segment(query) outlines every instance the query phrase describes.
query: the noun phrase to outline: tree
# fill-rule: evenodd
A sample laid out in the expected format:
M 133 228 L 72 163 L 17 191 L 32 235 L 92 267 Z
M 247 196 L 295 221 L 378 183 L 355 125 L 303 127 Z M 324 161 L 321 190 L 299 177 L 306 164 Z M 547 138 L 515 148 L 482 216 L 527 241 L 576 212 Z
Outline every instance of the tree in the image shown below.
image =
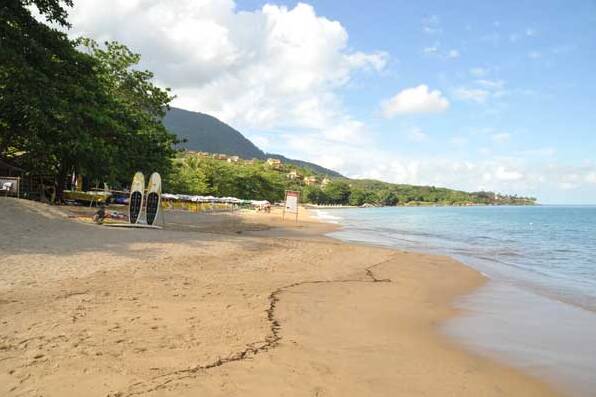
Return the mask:
M 200 161 L 194 157 L 186 157 L 183 161 L 176 164 L 169 178 L 165 179 L 166 183 L 164 187 L 167 190 L 181 194 L 202 195 L 209 193 L 209 187 L 206 180 L 206 176 L 200 166 Z
M 90 162 L 97 158 L 108 154 L 106 146 L 102 144 L 102 134 L 108 129 L 107 120 L 98 109 L 109 99 L 103 92 L 99 81 L 94 74 L 95 61 L 90 56 L 77 51 L 66 35 L 37 21 L 26 6 L 33 4 L 50 20 L 66 26 L 66 12 L 61 4 L 71 5 L 70 1 L 63 2 L 52 0 L 22 1 L 9 0 L 0 5 L 0 156 L 9 157 L 19 154 L 17 161 L 28 169 L 41 174 L 54 176 L 60 192 L 68 171 L 81 161 L 86 160 Z
M 351 190 L 349 185 L 347 182 L 339 180 L 335 180 L 326 185 L 324 191 L 327 196 L 330 203 L 335 204 L 347 204 L 349 199 Z
M 388 190 L 384 190 L 379 192 L 378 193 L 378 202 L 383 205 L 386 206 L 393 206 L 397 204 L 398 202 L 398 198 L 394 191 Z
M 177 143 L 176 136 L 168 132 L 162 121 L 168 109 L 168 104 L 173 98 L 169 89 L 161 89 L 152 83 L 153 73 L 147 70 L 141 71 L 134 69 L 141 59 L 140 54 L 133 53 L 125 45 L 115 42 L 105 42 L 105 49 L 90 39 L 81 39 L 76 42 L 98 62 L 95 71 L 105 92 L 112 99 L 105 111 L 109 117 L 117 122 L 112 124 L 114 134 L 110 137 L 117 150 L 114 154 L 109 169 L 103 170 L 103 176 L 115 180 L 128 181 L 132 170 L 140 170 L 146 173 L 157 171 L 166 177 L 171 168 L 171 160 L 174 155 L 173 143 Z M 86 173 L 91 173 L 94 169 L 88 169 Z
M 349 204 L 355 206 L 360 206 L 367 203 L 371 204 L 377 202 L 377 197 L 375 193 L 371 191 L 368 191 L 360 189 L 352 189 L 349 200 Z
M 105 51 L 89 40 L 74 43 L 63 33 L 36 20 L 26 6 L 35 5 L 48 20 L 67 26 L 65 7 L 73 4 L 68 0 L 6 0 L 0 7 L 0 156 L 12 158 L 14 162 L 35 173 L 54 177 L 59 201 L 68 175 L 73 170 L 96 179 L 116 183 L 125 183 L 135 170 L 168 172 L 173 151 L 172 144 L 176 137 L 168 133 L 161 122 L 171 98 L 167 92 L 156 87 L 151 83 L 152 73 L 145 71 L 133 70 L 140 57 L 118 43 L 107 43 Z M 77 44 L 85 44 L 87 52 L 78 51 Z
M 310 203 L 317 204 L 325 204 L 329 202 L 328 196 L 326 195 L 325 191 L 322 190 L 320 186 L 314 185 L 305 186 L 302 192 L 302 197 L 303 201 Z

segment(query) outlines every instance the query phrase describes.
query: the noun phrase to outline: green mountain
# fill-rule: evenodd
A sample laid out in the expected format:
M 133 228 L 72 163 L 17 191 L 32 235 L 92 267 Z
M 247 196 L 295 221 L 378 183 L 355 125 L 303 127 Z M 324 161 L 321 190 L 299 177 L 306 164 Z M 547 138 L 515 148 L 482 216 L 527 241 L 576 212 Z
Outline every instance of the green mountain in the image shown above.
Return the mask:
M 265 153 L 238 131 L 214 117 L 205 114 L 172 107 L 165 116 L 164 123 L 167 129 L 176 134 L 179 138 L 185 140 L 178 146 L 189 150 L 235 155 L 245 159 L 257 158 L 263 160 L 269 158 L 277 158 L 286 163 L 309 169 L 319 174 L 324 174 L 334 177 L 342 177 L 339 173 L 313 163 L 287 158 L 281 155 Z
M 232 155 L 236 155 L 246 159 L 257 158 L 262 159 L 266 154 L 261 150 L 239 132 L 216 118 L 206 114 L 175 108 L 171 108 L 164 118 L 164 124 L 168 130 L 175 134 L 180 138 L 186 140 L 179 145 L 186 149 L 214 153 L 218 153 Z

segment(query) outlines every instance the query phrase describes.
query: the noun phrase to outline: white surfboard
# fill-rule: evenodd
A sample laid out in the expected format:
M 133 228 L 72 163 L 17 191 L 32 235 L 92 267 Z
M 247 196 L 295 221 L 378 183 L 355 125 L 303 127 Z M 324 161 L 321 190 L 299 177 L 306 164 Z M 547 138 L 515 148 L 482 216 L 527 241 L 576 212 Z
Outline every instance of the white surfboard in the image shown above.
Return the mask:
M 161 178 L 159 173 L 155 172 L 150 176 L 147 188 L 146 205 L 146 217 L 148 225 L 153 225 L 157 219 L 159 214 L 160 209 L 161 197 Z
M 134 175 L 131 187 L 129 201 L 129 222 L 132 224 L 136 224 L 139 219 L 143 205 L 143 199 L 145 184 L 145 179 L 143 173 L 138 172 Z

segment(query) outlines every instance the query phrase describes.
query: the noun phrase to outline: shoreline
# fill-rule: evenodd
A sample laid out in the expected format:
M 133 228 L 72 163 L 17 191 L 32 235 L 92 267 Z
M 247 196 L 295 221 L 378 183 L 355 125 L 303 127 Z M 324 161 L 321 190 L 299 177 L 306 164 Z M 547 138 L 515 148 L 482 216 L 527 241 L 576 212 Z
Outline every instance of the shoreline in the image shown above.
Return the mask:
M 581 305 L 544 292 L 536 287 L 540 281 L 530 279 L 525 275 L 515 277 L 507 268 L 495 267 L 486 260 L 459 252 L 445 240 L 421 240 L 409 235 L 407 229 L 402 231 L 397 227 L 395 240 L 388 236 L 392 223 L 377 222 L 367 216 L 359 216 L 356 211 L 342 213 L 341 217 L 333 216 L 333 212 L 316 211 L 324 220 L 328 217 L 335 223 L 340 223 L 346 227 L 330 236 L 346 242 L 393 248 L 433 255 L 447 255 L 459 262 L 483 274 L 488 280 L 482 286 L 455 299 L 454 306 L 464 312 L 446 321 L 441 328 L 442 332 L 473 353 L 493 359 L 543 380 L 566 395 L 591 396 L 596 384 L 592 374 L 596 364 L 596 340 L 590 330 L 596 328 L 596 318 L 593 311 Z M 376 226 L 380 228 L 380 235 L 374 231 Z M 418 232 L 429 232 L 423 226 Z M 374 243 L 373 235 L 380 239 Z M 444 227 L 437 234 L 446 232 Z M 364 224 L 355 223 L 362 219 Z M 391 211 L 384 216 L 391 216 Z
M 419 202 L 421 203 L 407 204 L 409 203 L 391 206 L 381 206 L 373 205 L 363 206 L 341 205 L 327 205 L 305 204 L 304 205 L 306 209 L 314 210 L 339 209 L 354 209 L 387 208 L 423 208 L 427 207 L 431 208 L 442 207 L 451 207 L 455 208 L 466 207 L 527 207 L 546 206 L 543 204 L 538 203 L 530 204 L 481 204 L 477 203 L 471 204 L 439 204 L 428 202 Z
M 555 395 L 545 384 L 518 371 L 470 353 L 438 332 L 437 325 L 459 312 L 447 303 L 483 284 L 481 274 L 450 258 L 346 243 L 321 235 L 338 227 L 300 217 L 298 224 L 274 218 L 276 214 L 200 215 L 167 213 L 168 229 L 161 231 L 113 230 L 46 215 L 38 203 L 2 209 L 6 202 L 0 202 L 1 225 L 13 231 L 2 245 L 5 254 L 0 260 L 0 314 L 6 326 L 0 337 L 0 383 L 7 388 L 1 394 L 14 395 L 43 391 L 48 395 L 273 395 L 488 395 Z

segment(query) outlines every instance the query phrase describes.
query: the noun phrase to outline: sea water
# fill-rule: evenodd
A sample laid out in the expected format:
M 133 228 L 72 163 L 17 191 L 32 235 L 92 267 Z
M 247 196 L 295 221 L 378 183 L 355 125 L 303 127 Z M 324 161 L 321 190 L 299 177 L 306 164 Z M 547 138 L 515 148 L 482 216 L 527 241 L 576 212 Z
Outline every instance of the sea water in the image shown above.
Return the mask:
M 455 303 L 465 313 L 444 324 L 443 330 L 470 349 L 508 363 L 546 380 L 571 395 L 596 397 L 596 206 L 485 206 L 479 207 L 407 207 L 318 210 L 318 217 L 345 226 L 331 236 L 348 241 L 361 242 L 429 253 L 447 254 L 480 271 L 490 279 L 486 285 Z

